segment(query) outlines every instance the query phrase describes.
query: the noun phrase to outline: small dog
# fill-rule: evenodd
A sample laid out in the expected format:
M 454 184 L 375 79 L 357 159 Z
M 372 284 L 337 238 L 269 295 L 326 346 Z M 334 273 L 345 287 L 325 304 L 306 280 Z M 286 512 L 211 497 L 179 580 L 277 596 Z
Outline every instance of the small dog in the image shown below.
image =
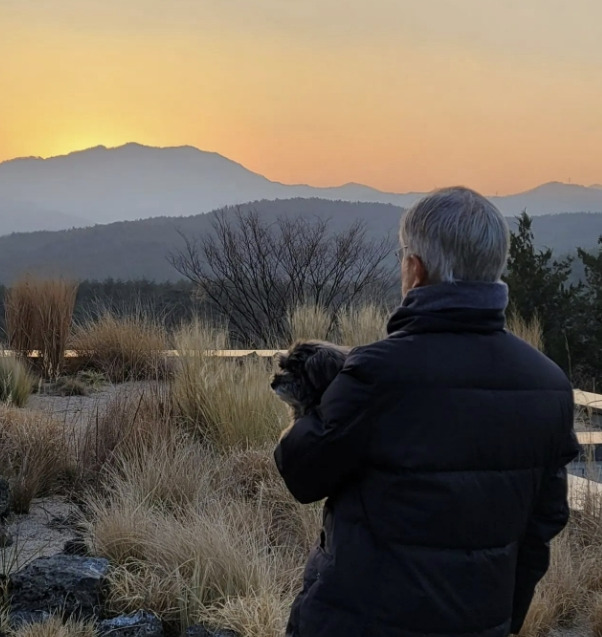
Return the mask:
M 292 408 L 293 421 L 309 413 L 315 413 L 324 392 L 335 377 L 342 369 L 350 349 L 329 342 L 312 340 L 295 343 L 286 354 L 279 355 L 278 360 L 279 371 L 274 374 L 271 383 L 271 387 L 278 396 Z

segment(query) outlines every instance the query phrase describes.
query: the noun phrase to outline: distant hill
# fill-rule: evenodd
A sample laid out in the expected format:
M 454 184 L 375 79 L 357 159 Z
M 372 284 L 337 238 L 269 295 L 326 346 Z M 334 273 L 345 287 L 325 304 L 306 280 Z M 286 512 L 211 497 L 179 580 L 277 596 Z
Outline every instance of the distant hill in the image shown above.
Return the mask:
M 27 271 L 38 273 L 69 276 L 79 279 L 104 279 L 110 277 L 121 279 L 145 278 L 158 281 L 177 280 L 179 276 L 165 259 L 169 253 L 184 246 L 179 232 L 191 239 L 209 232 L 211 227 L 211 215 L 204 214 L 177 218 L 163 217 L 63 231 L 16 234 L 0 237 L 0 283 L 9 283 Z M 393 205 L 334 201 L 298 198 L 278 201 L 261 201 L 241 206 L 242 210 L 253 208 L 264 218 L 273 220 L 280 215 L 298 215 L 328 218 L 334 230 L 340 230 L 356 219 L 364 219 L 370 234 L 375 237 L 397 232 L 402 209 Z M 537 245 L 551 247 L 558 256 L 574 251 L 577 246 L 594 249 L 598 237 L 602 232 L 602 214 L 573 213 L 535 217 L 533 224 Z
M 0 163 L 0 235 L 37 230 L 55 230 L 163 216 L 175 217 L 199 214 L 227 205 L 240 204 L 251 201 L 318 197 L 322 199 L 390 204 L 403 207 L 410 206 L 421 193 L 387 193 L 359 184 L 350 183 L 338 187 L 320 188 L 303 185 L 287 185 L 272 181 L 217 153 L 206 152 L 190 146 L 159 148 L 130 143 L 117 148 L 97 147 L 47 159 L 33 157 L 16 159 Z M 602 212 L 602 188 L 598 185 L 589 187 L 557 183 L 549 183 L 526 192 L 504 197 L 491 197 L 505 214 L 512 217 L 526 208 L 531 215 L 565 212 Z

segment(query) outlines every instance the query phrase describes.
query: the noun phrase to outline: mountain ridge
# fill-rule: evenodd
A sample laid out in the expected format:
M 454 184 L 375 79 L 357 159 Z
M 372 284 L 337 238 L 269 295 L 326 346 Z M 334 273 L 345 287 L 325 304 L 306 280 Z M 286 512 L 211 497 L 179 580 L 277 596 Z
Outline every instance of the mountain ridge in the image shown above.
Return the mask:
M 306 184 L 286 184 L 271 180 L 214 151 L 204 151 L 190 145 L 161 148 L 131 142 L 114 148 L 101 145 L 49 158 L 29 157 L 11 159 L 0 163 L 0 235 L 22 231 L 63 229 L 162 216 L 187 216 L 210 211 L 224 206 L 242 204 L 252 201 L 318 197 L 322 199 L 391 204 L 406 208 L 422 195 L 418 192 L 398 193 L 385 192 L 367 185 L 350 182 L 337 186 L 316 187 Z M 491 200 L 508 216 L 515 216 L 525 209 L 532 215 L 567 212 L 602 212 L 602 187 L 550 182 L 523 192 L 505 196 L 492 196 Z
M 178 280 L 179 276 L 167 261 L 167 255 L 184 247 L 183 236 L 193 239 L 211 232 L 212 213 L 178 217 L 158 217 L 136 221 L 122 221 L 90 227 L 51 232 L 47 231 L 15 234 L 0 237 L 0 283 L 9 284 L 26 273 L 68 277 L 78 279 L 133 279 L 144 278 L 157 281 Z M 280 216 L 297 216 L 328 219 L 330 228 L 335 231 L 343 230 L 356 220 L 364 220 L 368 236 L 376 239 L 397 232 L 402 208 L 389 204 L 341 202 L 318 199 L 297 198 L 277 201 L 260 201 L 224 209 L 224 214 L 232 216 L 237 210 L 247 211 L 253 209 L 267 222 L 275 221 Z M 544 215 L 532 218 L 535 242 L 538 247 L 551 247 L 557 257 L 573 251 L 578 247 L 597 251 L 597 238 L 602 232 L 602 213 L 569 213 L 556 215 Z M 510 220 L 514 228 L 517 220 Z

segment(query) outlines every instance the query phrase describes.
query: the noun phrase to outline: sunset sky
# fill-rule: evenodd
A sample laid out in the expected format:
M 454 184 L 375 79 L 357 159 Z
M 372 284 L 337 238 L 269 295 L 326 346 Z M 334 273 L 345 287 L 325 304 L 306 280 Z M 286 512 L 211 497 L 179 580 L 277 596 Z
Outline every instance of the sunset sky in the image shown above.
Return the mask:
M 587 184 L 602 183 L 602 2 L 598 0 L 0 0 L 0 160 L 31 155 L 46 157 L 96 145 L 116 146 L 131 141 L 160 146 L 188 144 L 220 153 L 273 180 L 331 186 L 354 180 L 390 191 L 421 191 L 459 182 L 491 194 L 517 192 L 551 180 Z

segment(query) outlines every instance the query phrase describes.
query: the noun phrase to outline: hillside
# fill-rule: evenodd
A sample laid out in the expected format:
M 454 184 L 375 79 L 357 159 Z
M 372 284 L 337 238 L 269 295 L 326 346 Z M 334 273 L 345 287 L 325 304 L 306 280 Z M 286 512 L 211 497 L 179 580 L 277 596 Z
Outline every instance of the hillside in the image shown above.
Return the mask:
M 183 246 L 183 240 L 179 233 L 192 238 L 210 231 L 211 215 L 204 214 L 177 218 L 163 217 L 130 222 L 123 222 L 65 231 L 18 234 L 0 237 L 0 283 L 9 283 L 27 271 L 68 276 L 80 279 L 104 279 L 108 277 L 119 279 L 145 278 L 158 281 L 179 279 L 178 275 L 165 259 L 169 253 Z M 354 203 L 316 199 L 293 199 L 276 201 L 262 201 L 241 206 L 242 210 L 250 208 L 256 209 L 264 218 L 273 219 L 280 215 L 318 216 L 328 218 L 333 229 L 342 229 L 356 219 L 364 219 L 371 235 L 376 237 L 397 232 L 402 208 L 384 204 Z M 533 223 L 536 241 L 539 246 L 549 246 L 559 255 L 574 251 L 577 246 L 593 248 L 602 230 L 602 214 L 574 213 L 535 217 Z
M 37 230 L 55 230 L 155 217 L 179 217 L 207 212 L 223 206 L 240 204 L 251 201 L 318 197 L 324 200 L 390 204 L 407 208 L 421 193 L 400 194 L 383 192 L 364 185 L 351 183 L 336 187 L 322 188 L 299 184 L 287 185 L 272 181 L 217 153 L 203 151 L 190 146 L 158 148 L 131 143 L 117 148 L 97 147 L 52 158 L 21 158 L 0 163 L 0 235 Z M 602 189 L 598 186 L 589 187 L 549 182 L 529 191 L 508 196 L 491 198 L 506 215 L 513 216 L 525 209 L 532 215 L 587 211 L 602 212 Z

